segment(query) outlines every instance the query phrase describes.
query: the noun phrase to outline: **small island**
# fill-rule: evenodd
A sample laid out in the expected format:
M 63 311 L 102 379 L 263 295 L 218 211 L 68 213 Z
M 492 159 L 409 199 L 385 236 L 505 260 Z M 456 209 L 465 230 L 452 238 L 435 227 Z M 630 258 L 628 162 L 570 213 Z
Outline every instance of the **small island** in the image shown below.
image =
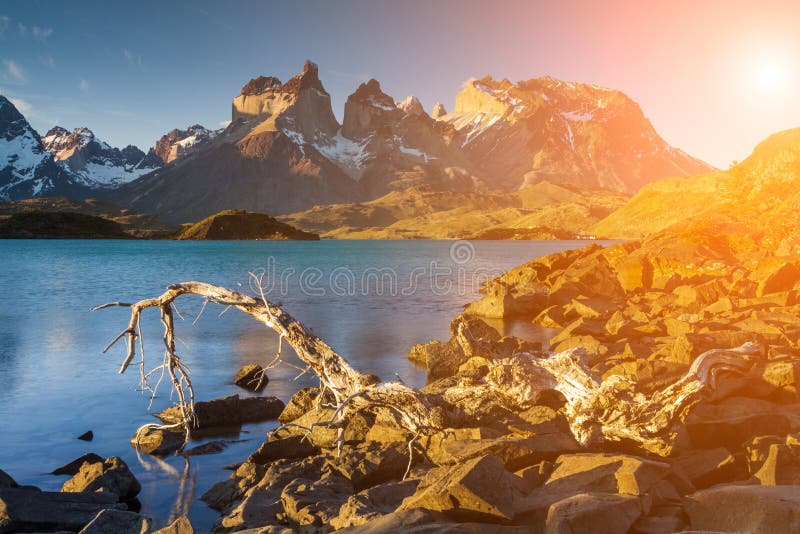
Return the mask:
M 300 230 L 290 225 L 279 221 L 265 214 L 248 212 L 244 210 L 226 210 L 210 216 L 195 224 L 188 226 L 178 235 L 177 239 L 182 240 L 319 240 L 319 235 Z

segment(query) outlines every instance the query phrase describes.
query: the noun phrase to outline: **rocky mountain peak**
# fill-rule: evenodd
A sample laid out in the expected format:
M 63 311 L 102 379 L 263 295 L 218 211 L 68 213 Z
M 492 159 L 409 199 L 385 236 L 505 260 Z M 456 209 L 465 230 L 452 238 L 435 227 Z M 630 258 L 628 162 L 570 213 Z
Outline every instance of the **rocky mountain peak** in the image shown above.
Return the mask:
M 306 89 L 315 89 L 327 94 L 319 78 L 318 70 L 318 65 L 310 60 L 306 60 L 304 64 L 303 71 L 288 81 L 283 85 L 282 91 L 289 93 L 298 93 Z
M 184 130 L 178 129 L 174 129 L 161 137 L 155 144 L 151 151 L 157 155 L 164 163 L 169 163 L 179 158 L 189 154 L 200 148 L 205 143 L 216 136 L 219 132 L 210 130 L 198 124 L 189 126 Z
M 248 83 L 243 86 L 240 93 L 242 95 L 259 95 L 267 92 L 280 91 L 282 87 L 282 82 L 278 78 L 270 76 L 267 77 L 263 76 L 259 76 L 248 81 Z
M 39 136 L 29 124 L 23 115 L 19 112 L 14 104 L 4 96 L 0 95 L 0 139 L 9 140 L 26 134 L 27 133 L 31 134 L 38 142 Z M 5 163 L 0 159 L 0 165 Z
M 396 104 L 397 107 L 405 112 L 406 114 L 411 115 L 419 116 L 425 114 L 424 108 L 418 98 L 412 95 L 410 95 L 402 101 Z
M 438 120 L 442 117 L 447 114 L 447 112 L 443 104 L 437 101 L 433 108 L 431 113 L 431 117 Z

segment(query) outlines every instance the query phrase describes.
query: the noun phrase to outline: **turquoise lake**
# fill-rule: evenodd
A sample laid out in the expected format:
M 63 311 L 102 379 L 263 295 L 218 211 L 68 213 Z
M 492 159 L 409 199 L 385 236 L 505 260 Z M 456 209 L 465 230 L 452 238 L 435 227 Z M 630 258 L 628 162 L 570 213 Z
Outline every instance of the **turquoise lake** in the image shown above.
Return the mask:
M 128 443 L 136 428 L 155 419 L 149 414 L 172 404 L 166 382 L 148 412 L 149 396 L 139 392 L 138 366 L 134 365 L 123 375 L 117 374 L 125 350 L 122 343 L 104 355 L 100 351 L 127 325 L 129 310 L 120 308 L 91 312 L 90 308 L 113 300 L 129 302 L 158 295 L 171 283 L 197 279 L 250 293 L 250 273 L 262 274 L 268 297 L 285 308 L 362 371 L 374 373 L 386 380 L 398 378 L 415 387 L 425 383 L 425 373 L 405 359 L 413 344 L 448 338 L 448 325 L 467 303 L 478 298 L 479 283 L 541 255 L 587 245 L 586 241 L 339 241 L 293 242 L 54 241 L 0 240 L 0 389 L 0 425 L 4 433 L 0 453 L 0 467 L 21 483 L 58 491 L 66 478 L 46 473 L 86 452 L 123 457 L 142 484 L 142 514 L 152 517 L 159 527 L 172 515 L 188 512 L 198 532 L 208 531 L 219 516 L 197 499 L 213 484 L 230 476 L 224 466 L 244 460 L 262 441 L 274 422 L 245 425 L 221 454 L 158 459 L 137 453 Z M 199 401 L 244 392 L 231 383 L 236 370 L 246 363 L 269 363 L 277 349 L 277 335 L 234 309 L 220 316 L 223 307 L 209 305 L 195 323 L 202 306 L 201 298 L 185 297 L 177 303 L 183 321 L 176 317 L 177 350 L 189 367 Z M 270 382 L 263 394 L 287 399 L 300 387 L 317 384 L 312 375 L 293 381 L 298 370 L 285 364 L 269 372 Z M 153 310 L 142 317 L 146 363 L 152 368 L 160 362 L 162 326 Z M 529 324 L 494 324 L 505 332 L 533 339 L 544 334 Z M 89 429 L 95 434 L 92 442 L 78 441 L 76 437 Z

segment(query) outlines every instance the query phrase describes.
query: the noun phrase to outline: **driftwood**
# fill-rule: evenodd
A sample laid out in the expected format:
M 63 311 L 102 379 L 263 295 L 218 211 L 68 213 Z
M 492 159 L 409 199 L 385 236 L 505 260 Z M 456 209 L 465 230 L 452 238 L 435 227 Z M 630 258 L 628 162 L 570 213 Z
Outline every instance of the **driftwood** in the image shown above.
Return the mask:
M 147 308 L 159 308 L 164 326 L 165 359 L 161 369 L 169 372 L 184 416 L 182 424 L 189 440 L 193 423 L 193 391 L 187 370 L 175 352 L 173 314 L 173 302 L 182 295 L 198 295 L 208 302 L 235 308 L 251 316 L 273 330 L 293 348 L 298 357 L 319 379 L 321 387 L 333 393 L 336 405 L 333 417 L 326 424 L 339 429 L 339 445 L 341 445 L 343 424 L 354 411 L 387 408 L 396 416 L 397 423 L 415 436 L 469 423 L 457 407 L 448 398 L 470 398 L 479 403 L 486 399 L 500 399 L 511 408 L 523 409 L 533 404 L 542 391 L 553 390 L 560 392 L 566 399 L 566 413 L 572 433 L 581 444 L 588 446 L 608 441 L 629 441 L 658 454 L 667 455 L 675 438 L 674 429 L 697 402 L 713 399 L 717 392 L 716 376 L 720 372 L 748 373 L 760 348 L 750 342 L 737 349 L 709 351 L 697 358 L 686 375 L 671 386 L 647 398 L 633 392 L 632 383 L 623 377 L 615 376 L 601 382 L 590 372 L 583 350 L 575 349 L 540 358 L 524 353 L 491 362 L 488 374 L 476 383 L 452 388 L 442 396 L 421 393 L 398 382 L 378 383 L 375 377 L 355 370 L 345 359 L 280 307 L 268 301 L 261 290 L 260 280 L 256 279 L 258 296 L 251 296 L 202 282 L 189 282 L 172 285 L 160 296 L 131 304 L 116 302 L 97 307 L 123 306 L 131 309 L 130 323 L 106 349 L 125 337 L 128 349 L 119 373 L 124 373 L 135 357 L 140 313 Z M 470 338 L 467 332 L 461 332 L 459 343 L 470 344 L 473 352 L 487 350 L 482 341 Z M 146 377 L 142 360 L 143 383 Z

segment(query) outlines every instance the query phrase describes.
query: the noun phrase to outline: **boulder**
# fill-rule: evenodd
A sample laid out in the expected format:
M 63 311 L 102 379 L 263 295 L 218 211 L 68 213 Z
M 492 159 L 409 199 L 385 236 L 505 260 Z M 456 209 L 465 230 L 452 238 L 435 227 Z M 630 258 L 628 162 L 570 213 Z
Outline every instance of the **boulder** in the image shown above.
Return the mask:
M 400 508 L 406 510 L 419 507 L 441 512 L 458 521 L 475 521 L 500 523 L 509 522 L 515 517 L 515 503 L 523 498 L 525 486 L 524 481 L 506 470 L 501 460 L 491 455 L 487 455 L 469 460 L 457 466 L 433 469 L 425 476 L 414 494 L 404 500 Z
M 146 534 L 149 530 L 149 521 L 137 513 L 128 511 L 108 509 L 99 512 L 96 517 L 81 530 L 78 534 Z
M 188 517 L 184 516 L 181 516 L 169 525 L 161 529 L 155 531 L 151 534 L 194 534 L 194 529 Z
M 556 461 L 554 470 L 542 488 L 552 494 L 567 495 L 582 492 L 601 492 L 640 496 L 648 494 L 656 484 L 670 475 L 671 468 L 668 464 L 627 455 L 606 453 L 582 453 L 562 455 Z
M 747 532 L 751 534 L 788 534 L 800 531 L 800 486 L 738 486 L 730 485 L 702 490 L 686 497 L 684 507 L 692 530 L 739 532 Z
M 444 514 L 420 508 L 406 510 L 399 510 L 386 515 L 376 517 L 361 525 L 349 527 L 336 531 L 345 534 L 382 534 L 400 532 L 407 534 L 529 534 L 530 530 L 528 526 L 512 526 L 483 523 L 454 523 Z
M 195 412 L 196 429 L 203 429 L 238 426 L 243 423 L 263 421 L 277 418 L 285 407 L 284 403 L 275 397 L 251 397 L 240 399 L 238 395 L 232 395 L 227 397 L 206 401 L 196 402 L 194 406 Z M 174 424 L 182 421 L 182 410 L 176 405 L 154 415 L 166 424 Z
M 267 385 L 269 381 L 268 377 L 264 369 L 259 364 L 248 364 L 239 369 L 234 379 L 234 383 L 238 386 L 249 391 L 258 393 L 262 392 Z
M 280 500 L 273 494 L 262 487 L 255 487 L 247 492 L 241 502 L 236 505 L 231 511 L 220 520 L 220 526 L 227 531 L 234 530 L 242 530 L 279 524 L 278 515 L 284 513 L 284 508 Z
M 272 396 L 267 397 L 249 397 L 240 399 L 240 419 L 241 423 L 257 422 L 271 420 L 276 420 L 285 408 L 285 404 L 279 398 Z
M 620 495 L 601 493 L 581 493 L 561 500 L 551 505 L 548 511 L 545 527 L 545 534 L 613 534 L 627 532 L 637 519 L 643 515 L 644 507 L 641 498 L 630 495 Z
M 385 444 L 374 442 L 367 442 L 354 447 L 345 447 L 340 454 L 329 458 L 322 470 L 341 475 L 351 483 L 355 491 L 360 491 L 378 484 L 402 477 L 408 467 L 409 459 L 408 447 L 400 444 Z
M 770 445 L 765 459 L 753 476 L 763 485 L 800 485 L 800 444 L 797 443 L 796 436 L 789 436 L 784 443 L 774 443 Z
M 130 442 L 136 449 L 146 453 L 158 456 L 162 456 L 170 454 L 178 450 L 183 445 L 185 437 L 185 433 L 167 429 L 158 429 L 145 427 L 139 431 L 133 437 Z
M 279 459 L 299 459 L 314 456 L 320 453 L 320 448 L 314 445 L 302 435 L 298 435 L 285 438 L 272 439 L 263 443 L 247 460 L 257 464 L 266 464 Z
M 285 511 L 286 517 L 300 525 L 309 525 L 320 526 L 330 524 L 332 520 L 338 517 L 341 508 L 353 493 L 353 488 L 350 482 L 346 478 L 335 475 L 330 475 L 318 480 L 302 478 L 295 479 L 285 486 L 281 495 L 281 499 Z
M 22 488 L 0 488 L 0 534 L 16 532 L 39 532 L 68 531 L 77 532 L 94 519 L 102 509 L 125 509 L 126 505 L 117 503 L 117 495 L 101 492 L 66 493 L 54 492 L 45 492 L 29 487 Z
M 281 413 L 278 418 L 279 422 L 284 423 L 292 422 L 310 410 L 315 404 L 319 391 L 319 387 L 307 387 L 295 392 Z
M 87 462 L 90 463 L 102 462 L 103 458 L 94 453 L 87 453 L 66 464 L 61 466 L 52 471 L 51 474 L 56 475 L 68 475 L 72 476 L 77 474 L 83 464 Z
M 77 437 L 78 440 L 87 441 L 92 441 L 94 437 L 93 430 L 89 430 Z
M 339 516 L 331 521 L 331 526 L 338 529 L 364 524 L 373 519 L 393 512 L 397 509 L 404 499 L 410 496 L 415 492 L 420 480 L 416 479 L 409 479 L 404 481 L 390 482 L 382 484 L 369 488 L 349 497 L 340 509 Z
M 510 435 L 486 439 L 463 439 L 447 440 L 440 442 L 439 447 L 427 451 L 433 461 L 439 465 L 447 465 L 458 464 L 468 460 L 490 454 L 501 461 L 508 470 L 515 471 L 527 466 L 546 460 L 551 460 L 565 452 L 576 452 L 582 449 L 569 432 L 558 432 L 551 434 L 535 434 L 527 437 Z
M 736 460 L 726 448 L 718 448 L 692 451 L 687 454 L 676 458 L 673 463 L 680 468 L 696 488 L 703 489 L 718 484 L 732 481 L 738 474 L 738 468 Z
M 112 493 L 117 496 L 119 501 L 128 501 L 136 497 L 141 489 L 141 485 L 129 469 L 126 463 L 118 457 L 112 457 L 99 462 L 84 462 L 76 474 L 65 482 L 62 487 L 61 492 L 95 492 L 100 491 Z
M 428 370 L 428 379 L 432 380 L 453 375 L 458 371 L 459 367 L 465 363 L 469 358 L 455 339 L 451 339 L 445 342 L 433 341 L 423 344 L 414 345 L 407 356 L 409 360 L 423 365 Z
M 776 435 L 784 435 L 800 430 L 800 404 L 779 405 L 763 400 L 746 397 L 730 397 L 713 404 L 705 403 L 695 406 L 685 419 L 685 425 L 693 446 L 699 448 L 709 448 L 724 447 L 735 451 L 755 436 Z

